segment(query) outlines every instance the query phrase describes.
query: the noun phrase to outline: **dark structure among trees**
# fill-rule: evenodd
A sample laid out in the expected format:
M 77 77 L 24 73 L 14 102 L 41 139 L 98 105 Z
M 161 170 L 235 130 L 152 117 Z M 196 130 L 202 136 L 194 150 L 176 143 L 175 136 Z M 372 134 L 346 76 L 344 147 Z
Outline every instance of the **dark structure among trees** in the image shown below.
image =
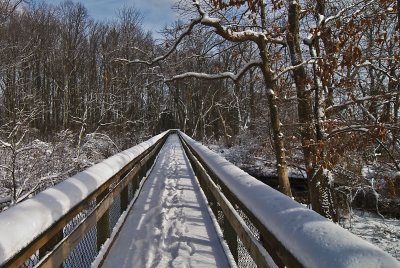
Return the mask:
M 172 111 L 167 108 L 166 108 L 160 113 L 159 117 L 158 126 L 158 133 L 161 132 L 165 131 L 169 129 L 175 129 L 176 127 L 175 122 Z

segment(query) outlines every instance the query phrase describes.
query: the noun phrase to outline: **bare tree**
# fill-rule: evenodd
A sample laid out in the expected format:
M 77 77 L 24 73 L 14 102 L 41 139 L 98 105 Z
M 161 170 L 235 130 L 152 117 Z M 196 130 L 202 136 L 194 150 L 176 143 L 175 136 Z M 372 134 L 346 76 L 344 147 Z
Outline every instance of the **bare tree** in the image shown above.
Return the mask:
M 277 171 L 280 184 L 280 190 L 284 193 L 290 196 L 292 195 L 289 183 L 284 138 L 281 129 L 281 124 L 278 107 L 278 97 L 276 93 L 278 90 L 276 82 L 276 74 L 271 68 L 271 55 L 269 51 L 269 46 L 283 45 L 284 43 L 281 38 L 275 36 L 274 33 L 267 31 L 265 23 L 266 19 L 266 13 L 262 12 L 261 17 L 262 27 L 257 26 L 251 27 L 259 30 L 241 29 L 236 22 L 235 17 L 231 17 L 232 21 L 226 21 L 230 17 L 219 12 L 225 7 L 236 5 L 231 3 L 221 6 L 222 1 L 212 3 L 218 8 L 214 10 L 205 2 L 193 1 L 193 6 L 198 16 L 190 22 L 187 28 L 175 41 L 168 52 L 150 61 L 136 60 L 127 61 L 123 59 L 119 60 L 131 63 L 144 63 L 151 66 L 169 57 L 186 36 L 190 35 L 196 25 L 202 25 L 211 28 L 219 36 L 228 41 L 235 43 L 253 42 L 258 47 L 259 53 L 259 58 L 248 62 L 235 74 L 231 72 L 225 72 L 214 74 L 210 74 L 194 72 L 187 72 L 177 75 L 165 80 L 169 81 L 193 77 L 207 79 L 219 79 L 228 78 L 234 81 L 238 81 L 246 72 L 252 68 L 256 67 L 260 68 L 265 84 L 268 97 L 268 101 L 276 155 L 277 167 Z M 211 17 L 205 8 L 209 8 L 212 12 L 222 17 Z M 255 15 L 256 8 L 254 5 L 252 11 Z M 249 0 L 249 6 L 256 4 Z M 242 20 L 246 12 L 245 11 L 240 17 Z M 249 21 L 244 20 L 246 24 Z M 240 3 L 239 6 L 245 3 Z
M 9 160 L 4 163 L 0 167 L 5 173 L 5 180 L 10 182 L 10 187 L 12 199 L 12 203 L 16 203 L 23 192 L 27 178 L 19 176 L 19 170 L 17 169 L 24 168 L 19 166 L 17 161 L 20 154 L 30 151 L 35 150 L 36 148 L 25 143 L 25 139 L 30 130 L 27 126 L 35 120 L 40 114 L 41 109 L 39 104 L 33 109 L 26 110 L 24 107 L 21 109 L 16 107 L 13 112 L 14 114 L 13 120 L 1 126 L 1 137 L 5 137 L 5 139 L 0 139 L 0 146 L 3 150 L 3 157 L 5 157 Z M 25 98 L 29 98 L 33 96 L 28 96 Z

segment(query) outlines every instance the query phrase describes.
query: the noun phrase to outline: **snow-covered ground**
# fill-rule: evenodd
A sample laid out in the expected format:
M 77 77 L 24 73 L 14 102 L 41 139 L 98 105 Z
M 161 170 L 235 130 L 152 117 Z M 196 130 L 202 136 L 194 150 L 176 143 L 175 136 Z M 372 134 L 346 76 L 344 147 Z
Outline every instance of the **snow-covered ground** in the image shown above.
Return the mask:
M 370 242 L 374 244 L 389 253 L 398 260 L 400 261 L 400 220 L 396 219 L 383 218 L 373 213 L 366 212 L 355 210 L 352 217 L 345 222 L 344 227 L 348 229 L 353 233 Z
M 235 165 L 244 170 L 250 170 L 255 173 L 260 174 L 275 176 L 277 176 L 276 163 L 275 158 L 266 159 L 262 157 L 259 157 L 252 155 L 252 149 L 245 145 L 228 148 L 220 145 L 214 144 L 208 144 L 207 147 L 214 152 L 220 155 Z M 302 178 L 306 178 L 306 174 L 304 170 L 297 167 L 289 166 L 288 169 L 289 173 L 289 177 Z
M 111 248 L 102 267 L 230 267 L 229 262 L 211 218 L 208 212 L 208 208 L 200 190 L 194 174 L 189 167 L 189 162 L 183 151 L 177 135 L 171 135 L 158 156 L 154 167 L 143 186 L 140 194 L 127 217 L 126 221 Z

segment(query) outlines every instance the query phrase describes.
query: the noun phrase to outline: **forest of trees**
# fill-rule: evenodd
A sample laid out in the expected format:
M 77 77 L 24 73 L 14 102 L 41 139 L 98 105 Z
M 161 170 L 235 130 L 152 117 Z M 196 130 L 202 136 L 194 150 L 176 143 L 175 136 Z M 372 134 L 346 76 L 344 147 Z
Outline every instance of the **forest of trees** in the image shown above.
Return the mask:
M 171 125 L 204 142 L 219 142 L 229 147 L 247 145 L 254 156 L 275 158 L 282 192 L 291 195 L 288 185 L 288 165 L 302 168 L 307 173 L 312 207 L 321 214 L 336 221 L 338 217 L 336 202 L 343 198 L 351 200 L 355 189 L 378 189 L 388 196 L 399 197 L 399 162 L 400 29 L 397 3 L 393 0 L 245 0 L 177 1 L 175 8 L 182 19 L 164 28 L 161 40 L 156 40 L 141 27 L 142 15 L 132 7 L 119 10 L 115 21 L 99 22 L 92 19 L 83 5 L 67 1 L 57 6 L 42 4 L 22 3 L 16 8 L 16 1 L 0 0 L 0 148 L 5 156 L 0 162 L 1 181 L 14 181 L 14 200 L 17 182 L 24 173 L 17 166 L 18 155 L 31 150 L 34 141 L 54 142 L 68 132 L 78 152 L 83 141 L 94 134 L 104 135 L 114 142 L 116 148 L 123 149 L 160 131 L 160 119 L 163 113 L 171 113 L 174 119 Z M 374 180 L 364 175 L 366 165 L 373 170 Z

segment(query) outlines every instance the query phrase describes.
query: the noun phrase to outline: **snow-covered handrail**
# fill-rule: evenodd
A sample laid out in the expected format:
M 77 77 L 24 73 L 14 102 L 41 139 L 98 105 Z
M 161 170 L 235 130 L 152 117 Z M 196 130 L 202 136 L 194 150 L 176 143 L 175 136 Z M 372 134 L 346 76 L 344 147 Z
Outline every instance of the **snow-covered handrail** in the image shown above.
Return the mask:
M 68 179 L 5 211 L 0 214 L 0 267 L 7 265 L 18 256 L 18 259 L 29 259 L 32 254 L 30 249 L 23 253 L 33 243 L 45 244 L 37 240 L 50 241 L 55 234 L 45 234 L 48 230 L 61 222 L 68 222 L 77 214 L 64 218 L 69 214 L 75 211 L 81 213 L 78 209 L 86 209 L 88 203 L 94 201 L 109 191 L 111 180 L 118 182 L 131 171 L 134 165 L 142 165 L 141 161 L 148 155 L 150 151 L 161 146 L 162 143 L 168 135 L 169 131 L 166 131 L 152 138 L 133 147 L 115 155 L 73 176 Z M 60 225 L 62 235 L 64 225 Z M 34 252 L 39 249 L 34 249 Z
M 277 265 L 291 267 L 394 267 L 400 267 L 400 263 L 386 252 L 358 237 L 288 197 L 264 184 L 251 176 L 199 143 L 193 140 L 184 133 L 178 132 L 183 140 L 214 180 L 218 180 L 223 191 L 225 187 L 236 201 L 242 204 L 245 210 L 251 214 L 261 226 L 256 226 L 260 233 L 260 240 Z

